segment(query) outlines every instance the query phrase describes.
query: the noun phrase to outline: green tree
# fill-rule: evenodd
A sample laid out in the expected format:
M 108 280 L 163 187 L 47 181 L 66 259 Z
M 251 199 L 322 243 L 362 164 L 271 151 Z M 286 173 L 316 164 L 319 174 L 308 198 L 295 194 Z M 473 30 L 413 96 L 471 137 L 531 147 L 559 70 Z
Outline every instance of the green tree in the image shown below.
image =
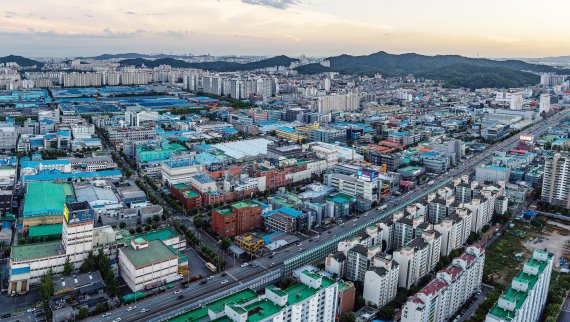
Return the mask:
M 64 264 L 64 268 L 63 273 L 64 276 L 68 276 L 72 274 L 74 269 L 73 265 L 70 260 L 70 259 L 68 255 Z
M 127 224 L 123 221 L 121 221 L 119 225 L 119 228 L 123 229 L 126 228 Z
M 10 256 L 11 251 L 11 247 L 10 246 L 6 246 L 3 250 L 3 254 L 5 258 L 6 257 Z
M 224 250 L 226 250 L 230 247 L 231 243 L 231 241 L 228 237 L 224 237 L 221 241 L 220 243 L 220 247 Z
M 197 228 L 201 228 L 203 226 L 204 222 L 204 220 L 202 216 L 200 215 L 195 215 L 193 219 L 194 226 Z
M 89 309 L 86 307 L 81 307 L 78 312 L 78 313 L 76 317 L 77 320 L 81 320 L 87 318 L 89 314 Z
M 356 321 L 356 317 L 353 312 L 344 312 L 340 317 L 339 322 L 354 322 Z

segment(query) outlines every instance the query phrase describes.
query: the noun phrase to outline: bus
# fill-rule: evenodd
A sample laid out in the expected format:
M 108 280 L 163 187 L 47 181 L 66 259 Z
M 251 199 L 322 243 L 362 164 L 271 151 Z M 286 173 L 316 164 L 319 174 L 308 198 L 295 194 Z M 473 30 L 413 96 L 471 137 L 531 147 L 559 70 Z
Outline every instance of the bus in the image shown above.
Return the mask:
M 212 263 L 208 262 L 205 264 L 206 268 L 208 268 L 211 272 L 215 273 L 217 270 L 216 265 L 215 267 Z

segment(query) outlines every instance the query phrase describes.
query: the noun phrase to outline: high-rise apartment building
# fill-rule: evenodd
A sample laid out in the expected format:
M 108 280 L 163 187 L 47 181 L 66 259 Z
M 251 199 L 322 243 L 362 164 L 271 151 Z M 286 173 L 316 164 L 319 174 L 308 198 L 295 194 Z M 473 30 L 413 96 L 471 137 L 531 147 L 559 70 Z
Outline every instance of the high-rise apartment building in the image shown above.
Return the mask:
M 445 269 L 438 272 L 435 279 L 433 280 L 413 296 L 408 299 L 402 311 L 401 321 L 406 322 L 441 322 L 449 320 L 452 316 L 471 296 L 477 292 L 481 285 L 485 253 L 484 248 L 478 244 L 467 247 L 465 253 L 453 260 L 452 264 Z
M 566 154 L 557 154 L 545 160 L 543 180 L 541 196 L 541 200 L 550 204 L 566 208 L 570 208 L 570 157 Z
M 519 273 L 512 281 L 508 289 L 500 296 L 498 301 L 486 316 L 486 322 L 502 322 L 507 321 L 511 322 L 534 321 L 538 321 L 546 304 L 547 295 L 553 266 L 553 255 L 545 251 L 540 250 L 536 250 L 528 261 L 524 264 L 523 268 Z

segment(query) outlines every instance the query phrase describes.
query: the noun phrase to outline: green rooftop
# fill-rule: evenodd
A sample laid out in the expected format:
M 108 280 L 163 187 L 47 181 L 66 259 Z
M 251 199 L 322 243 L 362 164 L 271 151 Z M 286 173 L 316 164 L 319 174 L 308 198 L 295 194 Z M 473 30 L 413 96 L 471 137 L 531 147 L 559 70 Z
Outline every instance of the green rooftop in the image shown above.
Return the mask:
M 232 209 L 227 207 L 222 207 L 224 208 L 220 208 L 216 209 L 217 212 L 224 216 L 233 214 L 233 210 Z
M 159 240 L 163 241 L 169 239 L 179 236 L 178 233 L 171 228 L 167 227 L 165 228 L 149 232 L 136 235 L 134 236 L 137 237 L 141 237 L 148 241 L 155 240 Z
M 41 182 L 32 182 L 28 184 L 27 191 L 24 200 L 24 209 L 23 211 L 24 217 L 34 216 L 51 214 L 52 215 L 61 215 L 68 196 L 73 197 L 74 195 L 72 186 L 68 183 L 58 183 L 47 181 Z
M 21 245 L 13 246 L 11 252 L 11 258 L 15 260 L 28 260 L 41 258 L 46 257 L 55 256 L 62 252 L 61 241 L 51 241 L 53 242 L 40 243 L 25 245 Z
M 268 318 L 282 310 L 282 307 L 275 304 L 269 300 L 265 299 L 266 300 L 257 301 L 249 305 L 245 308 L 247 312 L 257 312 L 248 316 L 248 322 L 256 322 L 264 320 Z
M 513 280 L 527 285 L 527 292 L 520 291 L 513 288 L 511 283 L 510 287 L 500 296 L 505 300 L 516 303 L 513 311 L 506 310 L 498 306 L 498 302 L 488 313 L 505 321 L 510 321 L 515 318 L 517 312 L 522 306 L 526 300 L 528 292 L 534 288 L 539 276 L 543 273 L 547 266 L 549 261 L 552 261 L 553 255 L 548 253 L 548 260 L 544 262 L 537 260 L 532 257 L 529 259 L 525 265 L 538 269 L 537 275 L 532 275 L 525 273 L 523 269 L 519 273 Z M 537 250 L 536 252 L 543 254 L 547 252 Z
M 192 322 L 203 321 L 208 319 L 208 309 L 212 309 L 213 311 L 218 312 L 223 309 L 226 303 L 230 303 L 243 304 L 251 301 L 258 297 L 258 294 L 254 291 L 250 289 L 245 289 L 245 290 L 238 292 L 227 297 L 222 298 L 204 306 L 204 307 L 191 311 L 187 313 L 174 318 L 168 321 L 175 322 Z
M 238 202 L 231 204 L 231 206 L 238 209 L 242 208 L 249 207 L 257 205 L 257 204 L 251 201 L 242 201 Z
M 39 237 L 48 236 L 61 235 L 62 233 L 62 224 L 53 224 L 51 225 L 47 225 L 33 226 L 29 227 L 29 233 L 28 237 Z
M 129 260 L 135 267 L 139 267 L 144 266 L 149 264 L 166 260 L 177 256 L 176 252 L 173 251 L 160 240 L 152 240 L 148 242 L 148 247 L 136 250 L 130 245 L 121 249 L 121 250 Z

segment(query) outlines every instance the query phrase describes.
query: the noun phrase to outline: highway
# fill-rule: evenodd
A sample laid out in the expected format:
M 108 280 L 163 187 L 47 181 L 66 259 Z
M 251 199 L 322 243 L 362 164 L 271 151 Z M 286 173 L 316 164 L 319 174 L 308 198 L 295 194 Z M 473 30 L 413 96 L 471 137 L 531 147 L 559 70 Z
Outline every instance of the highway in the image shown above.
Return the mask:
M 565 113 L 561 112 L 537 123 L 517 134 L 503 141 L 490 146 L 482 153 L 471 158 L 445 174 L 437 177 L 435 185 L 429 186 L 425 184 L 399 198 L 395 204 L 389 204 L 387 208 L 382 211 L 373 209 L 350 220 L 346 220 L 344 225 L 336 226 L 321 235 L 300 242 L 301 246 L 292 245 L 280 250 L 270 258 L 268 256 L 251 261 L 247 267 L 235 267 L 223 273 L 216 274 L 202 286 L 198 281 L 191 283 L 188 288 L 180 289 L 183 299 L 178 299 L 178 295 L 174 294 L 174 290 L 133 303 L 137 308 L 130 311 L 126 310 L 129 305 L 111 311 L 111 315 L 104 318 L 100 316 L 91 318 L 87 321 L 116 321 L 119 317 L 121 322 L 125 321 L 158 321 L 163 320 L 167 313 L 178 310 L 196 302 L 205 300 L 216 294 L 220 295 L 225 291 L 242 285 L 246 282 L 257 278 L 269 272 L 283 270 L 285 261 L 294 256 L 310 250 L 331 241 L 335 238 L 346 234 L 357 227 L 364 227 L 378 222 L 387 216 L 422 198 L 428 193 L 437 189 L 450 182 L 452 178 L 472 173 L 478 164 L 489 161 L 492 155 L 496 152 L 506 150 L 516 144 L 520 135 L 527 134 L 538 136 L 545 132 L 549 127 L 559 123 Z M 142 313 L 143 308 L 150 310 Z

